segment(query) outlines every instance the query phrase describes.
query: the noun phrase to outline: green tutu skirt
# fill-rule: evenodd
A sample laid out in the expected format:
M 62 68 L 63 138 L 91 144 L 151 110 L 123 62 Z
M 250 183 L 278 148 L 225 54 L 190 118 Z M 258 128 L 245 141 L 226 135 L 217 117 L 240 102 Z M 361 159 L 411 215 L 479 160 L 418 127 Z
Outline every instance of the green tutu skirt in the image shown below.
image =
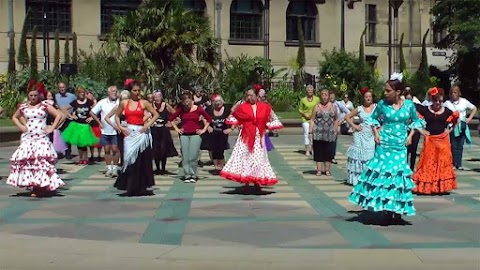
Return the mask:
M 93 146 L 99 143 L 99 139 L 95 135 L 90 125 L 88 124 L 79 123 L 72 121 L 65 130 L 61 134 L 63 139 L 66 143 L 80 147 L 86 147 Z

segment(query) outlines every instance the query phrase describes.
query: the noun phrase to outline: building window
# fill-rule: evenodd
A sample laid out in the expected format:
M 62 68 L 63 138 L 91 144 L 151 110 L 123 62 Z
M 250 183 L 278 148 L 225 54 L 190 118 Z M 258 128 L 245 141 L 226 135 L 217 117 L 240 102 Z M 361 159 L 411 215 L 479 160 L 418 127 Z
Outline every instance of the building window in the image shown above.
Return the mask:
M 71 33 L 72 29 L 71 24 L 71 0 L 51 0 L 47 1 L 41 0 L 26 0 L 25 3 L 27 11 L 30 10 L 30 14 L 27 23 L 27 29 L 31 32 L 36 27 L 37 31 L 43 32 L 44 21 L 44 13 L 46 16 L 45 25 L 47 32 L 54 32 L 58 29 L 60 33 Z
M 230 10 L 230 38 L 236 40 L 263 40 L 263 3 L 259 0 L 233 0 Z
M 444 29 L 440 30 L 434 29 L 433 34 L 433 43 L 436 44 L 440 43 L 447 35 L 447 31 Z
M 371 44 L 376 43 L 376 27 L 378 22 L 377 21 L 377 6 L 368 4 L 366 6 L 366 21 L 367 31 L 366 42 L 367 44 Z
M 123 16 L 134 10 L 138 7 L 142 0 L 101 0 L 101 34 L 107 34 L 110 30 L 113 25 L 114 21 L 114 16 Z
M 298 41 L 299 39 L 298 23 L 300 22 L 303 32 L 304 36 L 304 40 L 308 42 L 316 42 L 317 23 L 317 19 L 318 13 L 315 3 L 313 1 L 303 0 L 297 0 L 299 1 L 291 2 L 288 6 L 286 16 L 286 21 L 287 41 Z
M 205 16 L 205 13 L 206 5 L 204 0 L 183 0 L 183 1 L 185 8 L 191 10 L 197 14 L 201 16 Z

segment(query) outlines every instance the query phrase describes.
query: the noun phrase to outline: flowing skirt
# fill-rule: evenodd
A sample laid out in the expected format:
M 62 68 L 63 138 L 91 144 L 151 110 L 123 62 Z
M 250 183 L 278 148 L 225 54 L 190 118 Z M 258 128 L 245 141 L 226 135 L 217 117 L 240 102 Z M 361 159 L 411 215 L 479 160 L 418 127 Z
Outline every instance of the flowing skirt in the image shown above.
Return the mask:
M 10 159 L 11 162 L 10 173 L 6 183 L 15 187 L 29 187 L 44 188 L 49 191 L 53 191 L 66 184 L 58 176 L 54 165 L 57 161 L 57 155 L 54 149 L 53 145 L 45 134 L 34 134 L 24 133 L 21 137 L 21 143 Z
M 375 151 L 375 144 L 373 132 L 370 126 L 362 125 L 363 129 L 353 134 L 353 140 L 352 144 L 347 151 L 347 166 L 346 164 L 347 172 L 347 183 L 352 185 L 356 185 L 358 183 L 358 179 L 363 171 L 365 170 L 367 162 L 374 157 Z
M 456 176 L 453 169 L 452 160 L 452 154 L 450 150 L 451 147 L 448 132 L 441 133 L 443 134 L 425 136 L 424 142 L 417 167 L 416 171 L 412 177 L 412 178 L 416 185 L 413 191 L 419 194 L 442 194 L 453 190 L 457 188 Z
M 97 137 L 99 141 L 100 141 L 101 137 L 101 130 L 99 126 L 91 126 L 93 134 L 94 134 L 96 138 Z M 100 142 L 94 145 L 95 148 L 101 148 L 103 147 L 101 143 Z
M 175 148 L 172 137 L 170 131 L 167 127 L 152 127 L 151 130 L 153 141 L 153 158 L 156 160 L 162 160 L 171 157 L 178 156 L 178 152 Z
M 62 153 L 63 155 L 68 148 L 67 144 L 66 144 L 61 135 L 61 132 L 57 129 L 55 129 L 53 133 L 53 144 L 54 150 L 58 153 Z
M 124 137 L 124 149 L 122 169 L 114 185 L 118 190 L 126 190 L 126 196 L 137 196 L 150 195 L 146 189 L 155 185 L 153 172 L 152 159 L 152 137 L 149 129 L 144 133 L 138 132 L 143 126 L 129 125 L 127 127 L 130 133 L 128 136 Z
M 80 147 L 87 147 L 94 146 L 99 143 L 99 139 L 95 135 L 90 125 L 89 124 L 79 123 L 72 121 L 68 124 L 66 129 L 62 133 L 62 137 L 66 143 Z
M 349 201 L 368 210 L 372 210 L 376 212 L 383 211 L 387 211 L 394 212 L 398 214 L 415 215 L 416 211 L 413 204 L 413 197 L 412 190 L 415 186 L 411 178 L 412 172 L 407 163 L 407 151 L 405 145 L 387 145 L 383 143 L 376 147 L 374 157 L 365 165 L 365 169 L 359 177 L 357 185 L 355 185 L 349 197 Z
M 268 186 L 274 185 L 279 181 L 270 164 L 265 146 L 265 141 L 264 137 L 261 137 L 257 129 L 254 145 L 254 151 L 250 152 L 247 145 L 243 140 L 240 133 L 231 155 L 229 159 L 220 174 L 224 178 L 237 182 L 247 184 L 256 184 Z
M 265 133 L 265 147 L 268 152 L 269 152 L 275 149 L 273 143 L 271 141 L 270 137 L 268 133 Z

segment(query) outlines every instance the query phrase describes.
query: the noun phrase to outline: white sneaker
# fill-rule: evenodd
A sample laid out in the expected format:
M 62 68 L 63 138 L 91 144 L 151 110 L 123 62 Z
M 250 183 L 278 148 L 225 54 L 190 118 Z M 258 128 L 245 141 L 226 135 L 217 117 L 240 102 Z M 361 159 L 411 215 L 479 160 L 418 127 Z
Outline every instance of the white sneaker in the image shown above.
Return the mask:
M 115 168 L 112 170 L 111 177 L 116 178 L 114 177 L 118 177 L 118 170 L 119 169 Z
M 111 177 L 112 176 L 112 172 L 110 169 L 106 171 L 105 176 L 107 177 Z

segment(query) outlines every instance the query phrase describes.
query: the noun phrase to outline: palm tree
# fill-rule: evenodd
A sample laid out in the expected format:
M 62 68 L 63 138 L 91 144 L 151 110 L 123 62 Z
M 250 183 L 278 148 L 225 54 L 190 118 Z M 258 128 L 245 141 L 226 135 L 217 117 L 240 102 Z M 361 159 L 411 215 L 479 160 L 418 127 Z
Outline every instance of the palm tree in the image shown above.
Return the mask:
M 220 58 L 218 52 L 219 41 L 214 38 L 208 18 L 199 16 L 193 12 L 185 9 L 182 2 L 178 0 L 168 0 L 164 1 L 152 0 L 145 0 L 136 10 L 122 17 L 115 17 L 115 22 L 110 33 L 107 37 L 107 50 L 114 55 L 130 58 L 131 70 L 133 74 L 146 80 L 148 84 L 152 85 L 155 79 L 159 77 L 160 81 L 165 81 L 161 78 L 172 80 L 172 74 L 179 79 L 187 76 L 210 77 L 214 76 L 216 67 Z M 184 74 L 193 70 L 194 74 Z M 177 85 L 170 85 L 172 89 Z

